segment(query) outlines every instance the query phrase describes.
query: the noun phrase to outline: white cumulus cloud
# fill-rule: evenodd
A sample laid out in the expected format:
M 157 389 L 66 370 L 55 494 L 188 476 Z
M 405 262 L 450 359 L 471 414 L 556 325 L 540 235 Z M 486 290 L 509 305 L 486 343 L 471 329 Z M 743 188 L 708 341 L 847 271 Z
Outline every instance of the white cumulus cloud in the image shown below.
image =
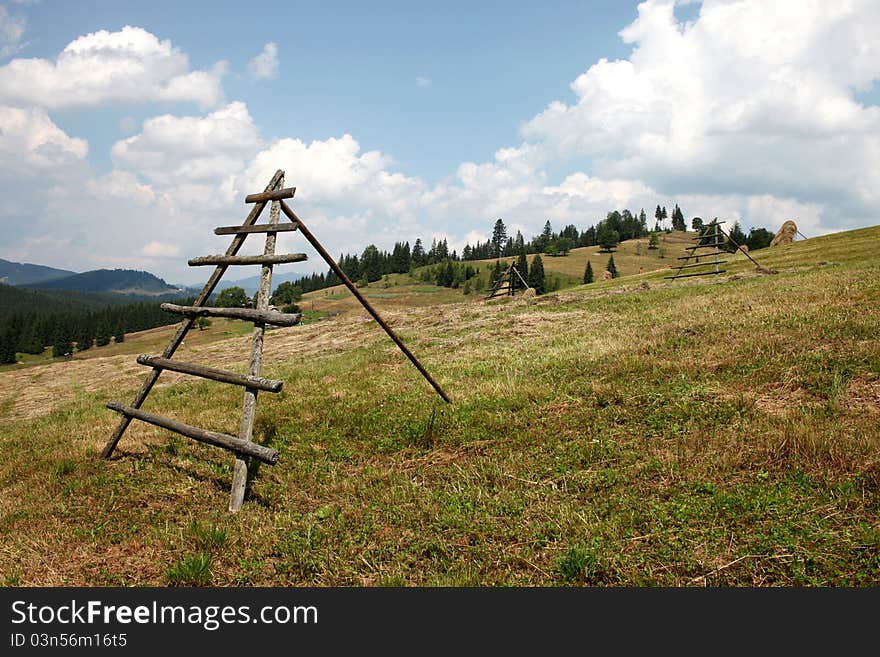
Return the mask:
M 817 1 L 785 2 L 704 0 L 697 19 L 684 25 L 676 20 L 672 1 L 650 0 L 639 5 L 639 17 L 619 34 L 634 49 L 628 60 L 598 61 L 570 85 L 578 100 L 572 104 L 556 101 L 522 127 L 523 137 L 547 150 L 549 158 L 592 158 L 594 175 L 640 181 L 667 192 L 766 195 L 828 206 L 845 200 L 848 212 L 876 216 L 880 171 L 880 108 L 859 103 L 855 94 L 869 88 L 880 76 L 880 52 L 875 43 L 880 27 L 880 4 L 867 0 L 831 4 Z M 845 220 L 825 212 L 828 226 Z
M 2 172 L 0 176 L 9 177 L 42 171 L 84 160 L 88 152 L 88 145 L 85 140 L 69 136 L 52 121 L 44 109 L 38 108 L 19 108 L 0 105 L 0 160 Z
M 277 45 L 273 42 L 268 42 L 258 55 L 249 61 L 248 66 L 249 74 L 255 79 L 271 79 L 277 76 L 279 66 Z
M 105 105 L 109 103 L 178 102 L 193 102 L 202 107 L 214 106 L 222 100 L 221 80 L 225 72 L 225 62 L 219 62 L 209 71 L 191 70 L 187 56 L 167 40 L 162 40 L 140 27 L 126 26 L 115 32 L 103 30 L 79 37 L 66 46 L 54 61 L 40 58 L 15 59 L 0 68 L 0 102 L 18 105 L 35 105 L 51 109 Z
M 178 116 L 167 114 L 146 120 L 140 133 L 115 143 L 110 152 L 117 166 L 136 172 L 155 182 L 167 185 L 196 182 L 215 183 L 238 172 L 249 157 L 255 154 L 260 144 L 259 134 L 246 105 L 241 102 L 233 102 L 204 116 Z

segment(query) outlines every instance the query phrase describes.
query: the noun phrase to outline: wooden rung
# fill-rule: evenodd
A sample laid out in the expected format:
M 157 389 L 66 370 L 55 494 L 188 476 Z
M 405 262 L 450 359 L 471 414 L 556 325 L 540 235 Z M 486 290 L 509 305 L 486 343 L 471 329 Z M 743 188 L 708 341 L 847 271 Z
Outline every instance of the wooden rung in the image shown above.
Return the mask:
M 717 248 L 726 244 L 727 243 L 723 241 L 719 241 L 721 242 L 716 242 L 685 247 L 685 250 L 692 250 L 704 248 Z
M 307 255 L 302 253 L 289 254 L 265 255 L 243 256 L 211 255 L 193 258 L 188 261 L 189 266 L 214 265 L 268 265 L 298 262 L 307 260 Z
M 697 263 L 682 265 L 678 267 L 680 269 L 697 267 L 710 266 L 718 264 L 726 264 L 728 261 L 721 260 L 717 261 L 712 260 L 705 262 Z
M 685 277 L 700 276 L 721 274 L 722 273 L 726 273 L 726 270 L 719 270 L 718 272 L 712 271 L 694 273 L 684 274 L 673 276 L 669 276 L 663 277 L 666 279 L 673 279 Z
M 264 233 L 279 232 L 288 232 L 297 231 L 298 225 L 291 223 L 283 224 L 260 224 L 248 226 L 230 226 L 218 227 L 213 230 L 216 235 Z
M 280 457 L 278 451 L 264 446 L 229 435 L 198 428 L 157 414 L 140 410 L 111 401 L 106 404 L 107 408 L 133 418 L 158 426 L 199 441 L 220 447 L 243 455 L 250 456 L 270 465 L 275 465 Z
M 695 258 L 708 258 L 713 257 L 716 255 L 729 255 L 729 252 L 720 250 L 715 253 L 704 253 L 699 255 L 692 253 L 687 256 L 678 257 L 677 260 L 683 260 Z
M 278 201 L 285 199 L 293 198 L 296 188 L 294 187 L 271 191 L 246 195 L 245 202 L 248 203 L 253 203 L 273 201 Z
M 161 303 L 160 308 L 165 311 L 190 316 L 222 317 L 236 319 L 240 319 L 279 326 L 293 326 L 299 324 L 302 319 L 302 313 L 281 313 L 277 311 L 265 311 L 243 308 L 227 308 L 200 306 L 183 306 L 167 303 Z
M 137 357 L 137 363 L 160 369 L 165 369 L 210 379 L 217 381 L 276 393 L 280 392 L 283 386 L 283 381 L 254 376 L 243 375 L 200 365 L 178 361 L 174 361 L 170 359 L 142 354 Z

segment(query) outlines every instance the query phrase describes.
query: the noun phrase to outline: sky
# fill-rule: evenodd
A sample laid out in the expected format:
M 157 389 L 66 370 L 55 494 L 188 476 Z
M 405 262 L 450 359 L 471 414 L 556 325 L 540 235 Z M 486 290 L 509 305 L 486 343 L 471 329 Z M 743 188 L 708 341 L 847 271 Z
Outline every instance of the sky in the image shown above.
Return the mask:
M 262 190 L 277 169 L 285 170 L 285 186 L 297 187 L 291 206 L 330 253 L 360 253 L 368 243 L 390 251 L 396 241 L 447 239 L 451 250 L 488 238 L 496 218 L 530 239 L 549 221 L 556 231 L 570 223 L 583 230 L 614 210 L 680 206 L 688 222 L 695 216 L 776 230 L 789 218 L 808 237 L 880 223 L 880 4 L 875 0 L 768 0 L 517 2 L 167 2 L 0 0 L 0 258 L 81 271 L 102 268 L 146 269 L 172 283 L 200 285 L 211 272 L 186 266 L 190 257 L 225 252 L 230 238 L 214 236 L 213 227 L 241 223 L 248 212 L 244 196 Z M 283 266 L 286 272 L 326 271 L 325 265 L 296 232 L 279 235 L 279 251 L 308 253 L 308 262 Z M 262 239 L 252 235 L 241 253 L 262 252 Z

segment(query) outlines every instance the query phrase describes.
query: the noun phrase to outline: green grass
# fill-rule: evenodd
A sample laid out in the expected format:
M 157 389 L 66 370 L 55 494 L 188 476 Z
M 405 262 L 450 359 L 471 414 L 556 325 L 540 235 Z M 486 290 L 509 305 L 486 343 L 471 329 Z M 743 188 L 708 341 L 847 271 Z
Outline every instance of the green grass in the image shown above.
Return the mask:
M 102 403 L 135 395 L 137 383 L 108 381 L 106 389 L 72 391 L 59 409 L 24 420 L 1 419 L 3 449 L 0 572 L 21 585 L 469 586 L 876 586 L 880 578 L 880 352 L 876 335 L 880 319 L 880 227 L 813 239 L 753 254 L 776 275 L 760 275 L 746 258 L 731 263 L 729 275 L 666 282 L 661 271 L 594 284 L 524 302 L 416 304 L 388 313 L 396 331 L 455 402 L 446 406 L 374 323 L 343 317 L 267 334 L 266 344 L 286 340 L 282 358 L 265 361 L 265 375 L 285 380 L 283 393 L 260 395 L 255 436 L 281 452 L 279 464 L 258 469 L 241 512 L 227 513 L 233 457 L 218 449 L 133 422 L 110 462 L 97 455 L 118 420 Z M 188 380 L 155 389 L 144 407 L 198 426 L 235 433 L 240 419 L 242 391 L 218 384 Z M 14 396 L 0 376 L 0 400 Z

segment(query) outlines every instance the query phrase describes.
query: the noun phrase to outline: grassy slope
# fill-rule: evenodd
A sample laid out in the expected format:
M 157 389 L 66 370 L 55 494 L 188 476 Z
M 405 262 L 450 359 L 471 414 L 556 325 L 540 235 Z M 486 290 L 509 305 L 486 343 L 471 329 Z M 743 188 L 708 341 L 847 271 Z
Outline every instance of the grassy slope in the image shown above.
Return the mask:
M 129 356 L 82 361 L 75 374 L 65 374 L 62 364 L 30 369 L 33 377 L 66 382 L 67 393 L 36 406 L 49 414 L 20 418 L 21 373 L 0 374 L 0 445 L 8 458 L 0 475 L 0 570 L 9 584 L 422 585 L 876 585 L 880 578 L 880 350 L 876 338 L 880 309 L 880 227 L 814 239 L 754 254 L 778 275 L 758 275 L 742 255 L 728 267 L 733 276 L 664 281 L 660 272 L 605 282 L 524 303 L 484 303 L 472 297 L 465 303 L 383 312 L 456 403 L 446 407 L 375 325 L 354 316 L 274 332 L 267 338 L 265 375 L 285 379 L 285 393 L 259 397 L 257 434 L 283 453 L 278 466 L 260 468 L 244 510 L 234 517 L 226 512 L 232 458 L 225 453 L 136 422 L 109 463 L 96 457 L 116 419 L 101 406 L 109 399 L 130 400 L 144 373 L 128 366 Z M 219 384 L 174 378 L 150 397 L 149 408 L 201 426 L 234 433 L 240 413 L 241 392 Z M 206 363 L 245 363 L 246 336 L 192 349 Z M 99 363 L 105 383 L 94 383 Z

